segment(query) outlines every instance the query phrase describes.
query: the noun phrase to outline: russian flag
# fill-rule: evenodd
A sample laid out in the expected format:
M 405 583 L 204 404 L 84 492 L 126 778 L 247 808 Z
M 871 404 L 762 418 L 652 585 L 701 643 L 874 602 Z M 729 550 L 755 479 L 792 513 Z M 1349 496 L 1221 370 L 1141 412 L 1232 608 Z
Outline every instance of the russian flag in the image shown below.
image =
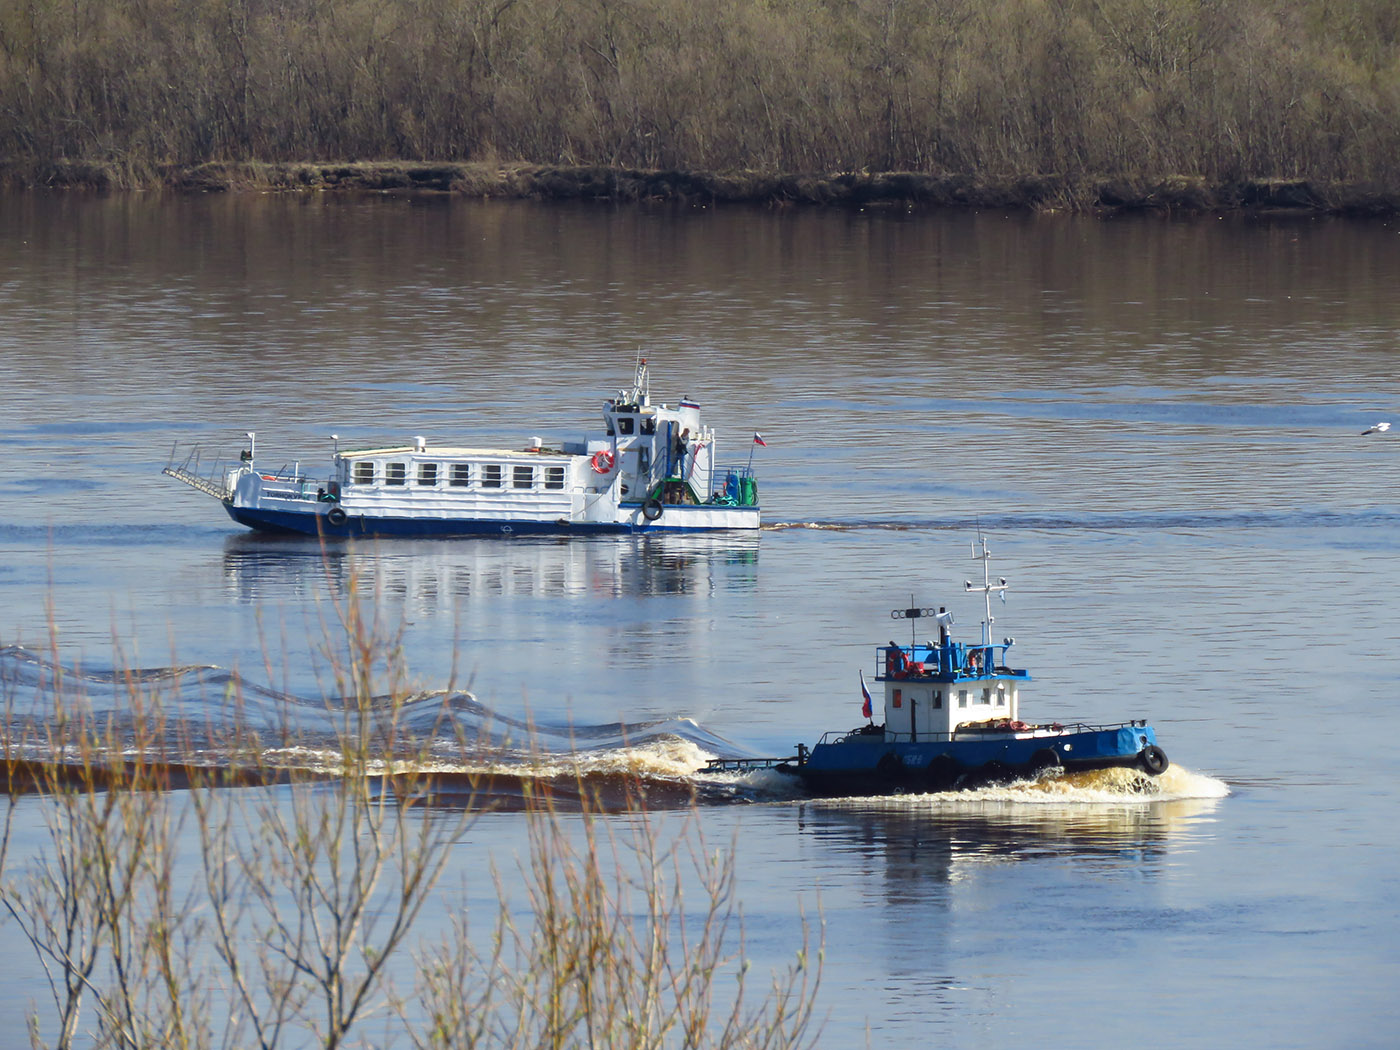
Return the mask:
M 767 447 L 766 442 L 758 432 L 755 432 L 753 438 L 754 444 L 764 447 Z
M 861 692 L 863 697 L 862 714 L 864 717 L 871 718 L 873 714 L 873 703 L 872 698 L 864 681 L 862 668 L 860 672 L 860 678 Z

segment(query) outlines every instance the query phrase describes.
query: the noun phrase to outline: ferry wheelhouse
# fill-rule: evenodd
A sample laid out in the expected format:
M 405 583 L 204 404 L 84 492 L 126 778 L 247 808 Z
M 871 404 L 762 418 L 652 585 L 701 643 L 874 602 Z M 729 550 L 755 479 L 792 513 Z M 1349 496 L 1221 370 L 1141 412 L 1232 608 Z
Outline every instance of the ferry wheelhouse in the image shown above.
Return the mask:
M 632 389 L 605 403 L 602 435 L 549 443 L 535 436 L 521 449 L 440 446 L 419 435 L 406 445 L 343 450 L 335 437 L 330 470 L 323 478 L 306 475 L 297 463 L 289 470 L 260 466 L 253 432 L 237 466 L 208 478 L 200 474 L 195 458 L 163 472 L 219 499 L 234 521 L 257 530 L 330 536 L 554 533 L 650 530 L 689 531 L 759 529 L 760 509 L 751 453 L 743 466 L 719 466 L 714 431 L 702 423 L 699 404 L 684 398 L 674 406 L 651 403 L 646 359 L 639 359 Z

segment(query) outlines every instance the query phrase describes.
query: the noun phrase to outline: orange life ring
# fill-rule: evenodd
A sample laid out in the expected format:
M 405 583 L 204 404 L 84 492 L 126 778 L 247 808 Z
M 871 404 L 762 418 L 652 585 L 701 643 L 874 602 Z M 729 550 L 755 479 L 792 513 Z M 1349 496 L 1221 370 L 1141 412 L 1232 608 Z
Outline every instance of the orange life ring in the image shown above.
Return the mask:
M 591 460 L 592 469 L 599 474 L 607 474 L 613 469 L 615 462 L 615 457 L 612 451 L 606 449 L 598 451 L 594 454 Z

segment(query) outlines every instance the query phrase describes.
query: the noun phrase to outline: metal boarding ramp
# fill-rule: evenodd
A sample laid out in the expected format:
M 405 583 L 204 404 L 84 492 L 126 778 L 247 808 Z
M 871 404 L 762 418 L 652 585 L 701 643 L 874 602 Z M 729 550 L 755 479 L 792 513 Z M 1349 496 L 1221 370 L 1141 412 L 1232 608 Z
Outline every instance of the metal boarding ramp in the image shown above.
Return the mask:
M 192 450 L 181 465 L 176 466 L 174 460 L 176 452 L 173 447 L 170 460 L 162 470 L 163 474 L 176 479 L 208 495 L 225 502 L 232 498 L 232 490 L 227 487 L 218 471 L 218 464 L 215 465 L 215 472 L 208 477 L 199 474 L 199 448 Z

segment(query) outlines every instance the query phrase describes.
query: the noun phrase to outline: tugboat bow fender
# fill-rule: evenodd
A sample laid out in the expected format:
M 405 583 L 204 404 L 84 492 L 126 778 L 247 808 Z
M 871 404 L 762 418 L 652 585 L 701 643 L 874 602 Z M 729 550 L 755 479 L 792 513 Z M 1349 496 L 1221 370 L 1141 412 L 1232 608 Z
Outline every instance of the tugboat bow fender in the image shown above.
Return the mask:
M 1153 776 L 1159 775 L 1169 767 L 1169 761 L 1164 751 L 1156 745 L 1148 745 L 1138 755 L 1139 762 L 1144 771 Z

